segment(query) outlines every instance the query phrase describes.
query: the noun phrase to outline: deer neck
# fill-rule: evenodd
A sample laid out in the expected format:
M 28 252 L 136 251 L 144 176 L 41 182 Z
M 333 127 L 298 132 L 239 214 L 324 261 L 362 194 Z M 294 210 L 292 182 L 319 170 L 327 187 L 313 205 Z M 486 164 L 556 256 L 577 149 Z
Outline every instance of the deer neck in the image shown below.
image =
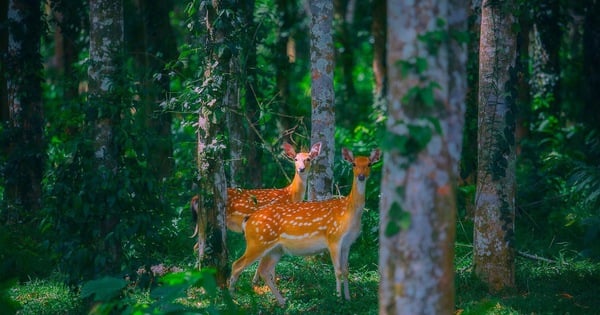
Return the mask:
M 288 187 L 286 187 L 287 190 L 290 196 L 290 201 L 302 201 L 306 190 L 305 179 L 304 179 L 296 172 L 293 180 Z
M 365 201 L 366 181 L 368 180 L 359 181 L 357 177 L 354 177 L 353 183 L 351 191 L 347 197 L 348 209 L 355 212 L 361 213 L 364 207 Z

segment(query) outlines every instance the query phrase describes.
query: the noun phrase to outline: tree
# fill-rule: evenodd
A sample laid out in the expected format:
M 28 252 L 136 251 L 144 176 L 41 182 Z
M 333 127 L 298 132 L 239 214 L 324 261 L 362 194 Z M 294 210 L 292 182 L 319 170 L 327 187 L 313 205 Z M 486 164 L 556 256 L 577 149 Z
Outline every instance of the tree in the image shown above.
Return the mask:
M 119 240 L 110 236 L 114 231 L 120 220 L 116 210 L 117 206 L 116 199 L 118 187 L 115 180 L 118 176 L 119 165 L 118 161 L 119 151 L 115 134 L 115 128 L 120 125 L 121 110 L 123 101 L 121 91 L 123 44 L 124 37 L 122 0 L 91 0 L 90 5 L 90 65 L 88 69 L 89 90 L 88 99 L 89 107 L 87 120 L 93 135 L 93 149 L 95 161 L 94 175 L 97 180 L 106 184 L 98 187 L 101 192 L 95 192 L 100 196 L 107 197 L 96 199 L 98 216 L 104 218 L 99 224 L 101 228 L 100 237 L 96 238 L 99 246 L 95 249 L 108 254 L 109 261 L 102 266 L 106 272 L 114 272 L 119 270 L 118 263 L 122 257 L 122 248 Z
M 373 70 L 375 82 L 374 98 L 375 110 L 383 111 L 385 107 L 385 99 L 387 92 L 387 84 L 386 80 L 387 76 L 386 53 L 386 46 L 387 42 L 386 37 L 387 26 L 386 15 L 387 0 L 373 0 L 373 14 L 371 30 L 373 38 Z
M 170 86 L 169 70 L 165 67 L 177 57 L 176 42 L 169 15 L 173 6 L 172 0 L 158 1 L 143 0 L 130 3 L 135 6 L 139 14 L 135 15 L 128 9 L 127 21 L 136 32 L 128 31 L 126 41 L 131 49 L 131 53 L 138 63 L 139 89 L 141 100 L 137 113 L 140 130 L 144 130 L 152 140 L 152 153 L 148 155 L 150 167 L 155 170 L 154 174 L 159 182 L 169 177 L 173 169 L 171 126 L 172 117 L 170 112 L 165 110 L 165 101 L 169 98 Z M 136 19 L 132 18 L 140 16 Z
M 222 162 L 224 155 L 224 139 L 220 136 L 223 132 L 220 127 L 219 121 L 223 121 L 223 110 L 229 110 L 225 95 L 230 92 L 228 85 L 231 73 L 230 63 L 233 55 L 239 53 L 232 49 L 233 44 L 228 36 L 234 31 L 235 16 L 238 12 L 234 9 L 240 6 L 236 1 L 215 1 L 204 6 L 205 21 L 208 32 L 207 41 L 208 42 L 204 65 L 205 69 L 203 84 L 200 92 L 204 94 L 198 113 L 198 124 L 197 137 L 198 141 L 197 159 L 200 184 L 199 189 L 198 238 L 200 246 L 199 251 L 200 267 L 210 266 L 217 270 L 217 283 L 225 287 L 229 271 L 229 267 L 227 259 L 225 205 L 226 207 L 227 187 L 224 166 Z M 204 248 L 203 239 L 205 239 L 208 254 L 204 256 Z
M 312 177 L 309 195 L 309 200 L 321 200 L 330 198 L 333 185 L 333 160 L 335 151 L 334 138 L 335 121 L 333 77 L 334 63 L 334 52 L 332 31 L 333 11 L 333 2 L 328 0 L 310 0 L 311 22 L 310 26 L 311 50 L 311 102 L 312 106 L 311 123 L 311 143 L 322 142 L 322 157 L 315 162 L 312 167 Z
M 600 96 L 600 1 L 593 1 L 588 3 L 589 7 L 586 11 L 584 23 L 583 46 L 583 62 L 584 66 L 583 73 L 585 79 L 583 80 L 584 84 L 583 92 L 584 98 L 583 118 L 590 126 L 594 126 L 599 129 L 597 122 L 600 117 L 600 107 L 597 102 Z
M 455 186 L 460 155 L 466 87 L 466 47 L 464 39 L 467 14 L 463 1 L 388 1 L 388 102 L 387 134 L 384 139 L 384 160 L 380 207 L 380 241 L 379 262 L 381 278 L 379 293 L 380 314 L 454 314 L 454 270 L 453 266 L 456 212 Z
M 42 29 L 40 1 L 36 0 L 10 0 L 8 4 L 7 18 L 8 34 L 6 49 L 2 62 L 3 80 L 7 85 L 3 88 L 6 93 L 2 118 L 7 119 L 3 136 L 2 153 L 4 162 L 1 171 L 3 176 L 4 198 L 7 204 L 6 221 L 13 223 L 27 221 L 41 209 L 42 187 L 42 181 L 46 153 L 43 133 L 42 88 L 42 66 L 40 54 L 40 41 L 42 34 Z
M 514 248 L 515 183 L 515 105 L 516 95 L 513 88 L 516 83 L 516 37 L 512 30 L 515 20 L 512 14 L 514 1 L 501 2 L 485 0 L 482 2 L 479 71 L 478 149 L 478 166 L 474 224 L 474 273 L 494 291 L 513 286 L 515 281 Z

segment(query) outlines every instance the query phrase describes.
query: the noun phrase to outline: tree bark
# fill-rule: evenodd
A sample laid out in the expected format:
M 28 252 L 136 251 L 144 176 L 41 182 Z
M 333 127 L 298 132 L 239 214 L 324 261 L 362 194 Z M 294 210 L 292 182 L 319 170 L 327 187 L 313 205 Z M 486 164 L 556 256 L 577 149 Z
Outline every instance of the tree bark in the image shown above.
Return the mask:
M 117 89 L 121 75 L 124 33 L 122 0 L 90 0 L 90 64 L 88 70 L 89 88 L 88 101 L 89 105 L 88 120 L 93 131 L 94 155 L 96 162 L 95 176 L 105 182 L 113 182 L 113 184 L 107 184 L 105 194 L 110 195 L 116 193 L 110 190 L 115 189 L 114 180 L 118 170 L 118 151 L 114 135 L 114 129 L 119 123 L 122 104 L 121 95 Z M 102 235 L 98 238 L 99 250 L 107 252 L 111 260 L 103 264 L 108 274 L 119 270 L 118 263 L 121 259 L 122 250 L 119 238 L 106 237 L 114 231 L 114 227 L 118 224 L 119 220 L 112 210 L 116 206 L 108 200 L 103 200 L 104 204 L 97 207 L 104 213 L 98 214 L 105 219 L 100 223 Z
M 40 52 L 40 40 L 42 33 L 41 9 L 39 0 L 10 0 L 8 4 L 7 18 L 8 36 L 6 45 L 7 53 L 3 58 L 2 67 L 5 85 L 5 107 L 2 111 L 7 123 L 5 133 L 10 135 L 7 146 L 2 148 L 2 153 L 5 157 L 5 162 L 2 166 L 3 175 L 4 197 L 8 207 L 6 212 L 8 223 L 19 223 L 33 219 L 41 207 L 42 187 L 42 179 L 46 154 L 43 136 L 43 117 L 41 79 L 42 66 Z
M 312 106 L 311 123 L 311 143 L 322 142 L 321 157 L 312 163 L 312 177 L 309 195 L 309 200 L 323 200 L 331 197 L 331 193 L 333 186 L 333 162 L 335 150 L 334 136 L 335 124 L 334 91 L 333 86 L 334 64 L 334 52 L 332 32 L 333 12 L 333 2 L 326 0 L 310 0 L 311 20 L 310 32 L 311 44 L 311 102 Z
M 453 35 L 459 33 L 464 36 L 466 29 L 466 9 L 461 1 L 390 1 L 387 13 L 388 65 L 401 65 L 388 68 L 388 109 L 387 134 L 383 141 L 385 148 L 380 207 L 380 243 L 379 262 L 381 278 L 379 290 L 379 314 L 454 314 L 454 270 L 453 266 L 456 212 L 456 181 L 460 156 L 466 86 L 466 44 Z M 449 36 L 449 41 L 436 41 L 433 35 L 441 33 Z
M 240 6 L 237 1 L 215 1 L 210 5 L 205 6 L 205 21 L 208 32 L 208 49 L 206 54 L 204 79 L 201 89 L 205 94 L 200 106 L 198 118 L 198 144 L 197 157 L 200 185 L 199 195 L 200 199 L 198 220 L 199 230 L 199 241 L 202 234 L 206 237 L 206 250 L 199 248 L 199 267 L 211 267 L 217 270 L 216 279 L 219 286 L 225 287 L 229 273 L 228 254 L 226 244 L 226 227 L 225 210 L 227 194 L 227 185 L 223 161 L 225 145 L 220 135 L 224 133 L 219 122 L 225 118 L 222 109 L 229 110 L 227 101 L 223 97 L 228 91 L 231 56 L 236 52 L 228 50 L 231 38 L 226 37 L 231 33 L 234 26 L 235 15 L 239 13 L 234 9 Z M 226 9 L 235 14 L 222 14 Z M 214 21 L 219 16 L 219 22 Z
M 387 42 L 386 38 L 387 24 L 387 18 L 386 14 L 387 8 L 387 0 L 373 0 L 373 20 L 371 28 L 374 43 L 373 44 L 373 70 L 375 82 L 374 98 L 375 110 L 379 111 L 383 114 L 385 110 L 385 98 L 387 94 L 387 81 L 386 46 Z
M 488 284 L 490 290 L 495 291 L 514 286 L 515 277 L 514 250 L 515 182 L 515 92 L 514 87 L 516 83 L 516 38 L 511 28 L 515 22 L 512 12 L 514 8 L 512 1 L 499 2 L 490 0 L 484 0 L 482 6 L 479 73 L 478 166 L 474 227 L 474 272 L 483 281 Z

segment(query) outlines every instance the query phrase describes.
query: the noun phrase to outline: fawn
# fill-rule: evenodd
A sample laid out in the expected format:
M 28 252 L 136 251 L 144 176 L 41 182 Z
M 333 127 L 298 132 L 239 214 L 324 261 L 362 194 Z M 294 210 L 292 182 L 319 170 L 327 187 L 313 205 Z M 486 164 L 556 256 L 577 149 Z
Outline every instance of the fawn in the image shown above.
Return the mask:
M 321 150 L 321 142 L 315 143 L 311 148 L 309 152 L 302 152 L 296 153 L 292 145 L 286 142 L 282 146 L 286 155 L 295 161 L 295 174 L 292 182 L 287 187 L 276 189 L 249 189 L 227 188 L 226 221 L 228 229 L 235 232 L 241 233 L 242 229 L 241 225 L 244 217 L 254 212 L 260 207 L 273 203 L 282 202 L 295 202 L 302 201 L 305 194 L 308 174 L 311 166 L 311 161 L 319 155 Z M 198 216 L 198 196 L 194 196 L 191 201 L 191 207 L 193 219 L 196 224 L 192 238 L 198 234 L 197 214 Z M 197 250 L 199 245 L 197 244 L 193 247 Z M 202 240 L 199 240 L 202 245 Z
M 351 191 L 348 196 L 337 199 L 319 201 L 271 204 L 262 208 L 245 218 L 243 225 L 246 242 L 246 252 L 232 265 L 232 273 L 229 284 L 229 290 L 233 292 L 238 278 L 242 271 L 255 261 L 261 259 L 256 273 L 262 278 L 275 296 L 281 306 L 285 305 L 285 300 L 274 283 L 275 266 L 284 253 L 303 256 L 311 255 L 328 250 L 335 270 L 337 294 L 341 296 L 342 284 L 346 301 L 350 299 L 348 284 L 348 259 L 350 247 L 360 234 L 361 224 L 361 218 L 365 201 L 366 181 L 370 174 L 371 165 L 380 160 L 380 150 L 376 149 L 372 151 L 369 157 L 363 156 L 354 157 L 351 151 L 344 148 L 342 151 L 343 159 L 352 164 L 354 177 Z

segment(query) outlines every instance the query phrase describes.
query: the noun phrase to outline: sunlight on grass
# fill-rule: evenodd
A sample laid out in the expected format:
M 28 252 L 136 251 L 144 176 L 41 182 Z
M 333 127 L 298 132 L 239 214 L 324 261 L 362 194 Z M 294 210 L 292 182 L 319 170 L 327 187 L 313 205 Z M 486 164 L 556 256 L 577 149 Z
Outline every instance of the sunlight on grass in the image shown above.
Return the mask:
M 60 314 L 77 313 L 77 309 L 81 307 L 81 302 L 76 294 L 71 291 L 66 285 L 60 282 L 55 282 L 44 280 L 33 280 L 11 289 L 11 296 L 20 303 L 24 308 L 17 313 L 22 315 L 33 314 L 39 315 L 54 314 Z

